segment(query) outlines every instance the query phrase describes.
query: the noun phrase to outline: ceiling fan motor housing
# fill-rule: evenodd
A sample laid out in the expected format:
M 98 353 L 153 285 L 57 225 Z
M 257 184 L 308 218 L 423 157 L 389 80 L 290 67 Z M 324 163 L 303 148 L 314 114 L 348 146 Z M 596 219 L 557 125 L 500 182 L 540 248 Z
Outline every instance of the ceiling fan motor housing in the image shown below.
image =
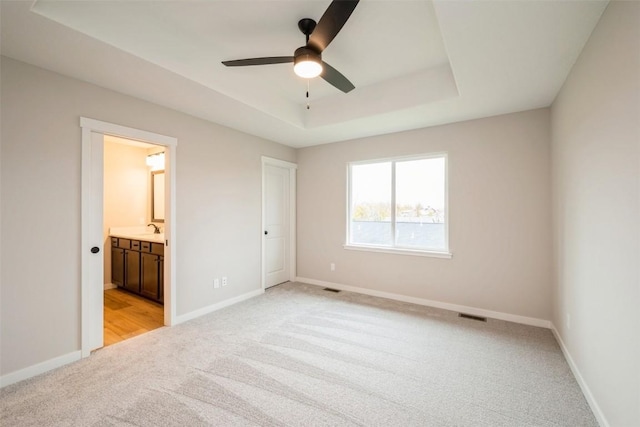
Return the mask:
M 294 67 L 298 62 L 307 61 L 312 61 L 320 63 L 322 62 L 321 54 L 316 51 L 312 48 L 308 46 L 302 46 L 295 50 L 294 55 Z

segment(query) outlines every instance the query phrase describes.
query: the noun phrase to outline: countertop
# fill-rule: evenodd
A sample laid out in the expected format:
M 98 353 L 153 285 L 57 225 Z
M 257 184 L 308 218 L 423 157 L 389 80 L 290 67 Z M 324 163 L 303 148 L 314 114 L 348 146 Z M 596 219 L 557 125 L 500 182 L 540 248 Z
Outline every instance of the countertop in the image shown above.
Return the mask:
M 138 240 L 159 243 L 165 243 L 164 233 L 155 234 L 152 227 L 135 226 L 133 227 L 114 227 L 109 229 L 109 236 L 129 239 L 134 240 Z

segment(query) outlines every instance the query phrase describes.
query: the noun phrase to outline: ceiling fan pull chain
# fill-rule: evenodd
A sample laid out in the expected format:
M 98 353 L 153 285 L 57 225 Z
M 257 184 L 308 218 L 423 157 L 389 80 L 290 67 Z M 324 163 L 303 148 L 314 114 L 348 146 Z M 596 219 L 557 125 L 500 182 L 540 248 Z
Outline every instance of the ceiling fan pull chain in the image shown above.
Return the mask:
M 307 103 L 306 107 L 308 111 L 310 108 L 309 97 L 309 93 L 310 79 L 307 79 L 307 88 L 306 95 Z

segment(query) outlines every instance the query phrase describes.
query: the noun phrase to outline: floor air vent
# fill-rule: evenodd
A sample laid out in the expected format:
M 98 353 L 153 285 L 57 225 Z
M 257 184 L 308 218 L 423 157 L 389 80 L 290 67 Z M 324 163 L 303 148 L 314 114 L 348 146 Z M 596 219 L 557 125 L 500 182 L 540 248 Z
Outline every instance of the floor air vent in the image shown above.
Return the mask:
M 487 322 L 487 318 L 485 317 L 477 316 L 469 314 L 463 313 L 458 313 L 458 317 L 474 320 L 478 321 Z
M 322 290 L 330 292 L 339 293 L 340 291 L 340 290 L 329 288 L 325 288 Z

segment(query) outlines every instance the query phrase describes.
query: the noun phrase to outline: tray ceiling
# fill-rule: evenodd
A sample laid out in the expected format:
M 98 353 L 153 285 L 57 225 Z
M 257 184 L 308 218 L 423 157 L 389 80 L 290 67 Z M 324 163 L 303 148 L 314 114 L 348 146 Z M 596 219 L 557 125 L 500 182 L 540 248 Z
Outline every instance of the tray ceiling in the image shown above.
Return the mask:
M 416 128 L 548 106 L 554 98 L 607 4 L 603 1 L 374 1 L 362 0 L 341 32 L 323 54 L 323 59 L 348 77 L 357 88 L 346 95 L 318 78 L 310 80 L 310 109 L 306 108 L 307 81 L 295 76 L 291 63 L 229 69 L 220 63 L 224 60 L 263 56 L 287 56 L 306 41 L 296 26 L 299 19 L 309 17 L 318 20 L 330 1 L 209 1 L 205 2 L 123 1 L 97 1 L 75 2 L 40 0 L 31 5 L 24 2 L 2 1 L 2 54 L 175 109 L 258 136 L 298 147 Z

